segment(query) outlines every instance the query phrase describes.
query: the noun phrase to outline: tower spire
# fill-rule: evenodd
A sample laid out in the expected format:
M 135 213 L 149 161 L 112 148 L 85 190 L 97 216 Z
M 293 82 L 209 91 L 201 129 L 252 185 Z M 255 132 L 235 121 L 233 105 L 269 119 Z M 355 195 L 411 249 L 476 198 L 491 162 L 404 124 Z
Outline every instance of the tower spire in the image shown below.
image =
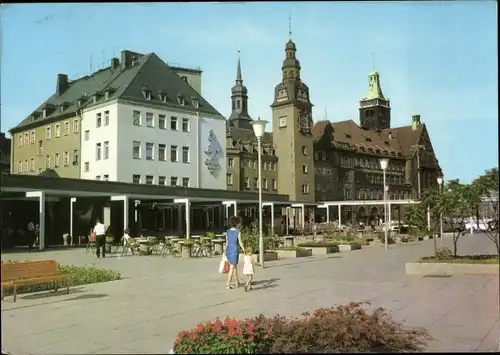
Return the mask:
M 292 22 L 291 13 L 289 13 L 289 36 L 290 40 L 292 36 Z
M 236 82 L 237 82 L 241 83 L 242 81 L 241 67 L 240 54 L 240 49 L 237 50 L 238 55 L 237 70 L 236 78 Z

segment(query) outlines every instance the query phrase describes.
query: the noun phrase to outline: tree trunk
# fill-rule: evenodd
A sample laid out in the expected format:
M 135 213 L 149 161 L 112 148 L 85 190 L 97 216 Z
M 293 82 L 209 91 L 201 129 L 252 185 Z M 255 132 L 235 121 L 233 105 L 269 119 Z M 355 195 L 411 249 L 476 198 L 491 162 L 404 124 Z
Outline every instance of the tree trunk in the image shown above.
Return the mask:
M 458 233 L 458 235 L 453 234 L 453 256 L 456 257 L 457 255 L 457 250 L 458 240 L 460 236 L 460 233 Z

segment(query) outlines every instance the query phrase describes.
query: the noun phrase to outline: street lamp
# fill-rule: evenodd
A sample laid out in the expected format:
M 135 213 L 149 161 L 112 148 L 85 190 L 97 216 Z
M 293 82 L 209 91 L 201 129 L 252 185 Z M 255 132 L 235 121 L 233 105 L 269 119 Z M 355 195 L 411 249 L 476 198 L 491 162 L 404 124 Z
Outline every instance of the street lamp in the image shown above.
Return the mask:
M 262 210 L 262 178 L 261 149 L 262 151 L 261 145 L 262 137 L 264 136 L 266 124 L 269 122 L 260 119 L 260 116 L 257 120 L 252 122 L 254 133 L 257 139 L 258 151 L 258 181 L 259 203 L 259 253 L 260 265 L 262 269 L 264 266 L 264 248 L 263 233 Z
M 386 172 L 388 165 L 389 161 L 390 160 L 383 158 L 379 160 L 381 169 L 383 170 L 383 176 L 384 204 L 384 222 L 385 226 L 384 231 L 384 240 L 385 248 L 387 251 L 388 247 L 388 232 L 387 230 L 389 226 L 387 224 L 387 207 L 386 196 L 387 192 L 386 179 Z
M 443 216 L 441 211 L 440 216 L 440 237 L 441 245 L 443 242 Z M 443 179 L 441 176 L 437 178 L 437 182 L 439 186 L 439 189 L 441 195 L 442 193 L 443 183 Z

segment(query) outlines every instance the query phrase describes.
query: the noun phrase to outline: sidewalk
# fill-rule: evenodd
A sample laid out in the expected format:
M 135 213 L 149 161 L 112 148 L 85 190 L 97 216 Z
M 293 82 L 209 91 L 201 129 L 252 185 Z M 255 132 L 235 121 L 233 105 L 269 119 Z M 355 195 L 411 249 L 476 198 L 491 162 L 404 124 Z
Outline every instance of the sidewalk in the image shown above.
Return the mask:
M 8 297 L 2 304 L 3 349 L 14 354 L 83 353 L 166 353 L 180 330 L 193 327 L 199 322 L 229 315 L 240 318 L 251 317 L 260 313 L 269 314 L 297 315 L 306 310 L 354 301 L 370 301 L 373 307 L 384 307 L 391 310 L 395 320 L 405 320 L 408 326 L 425 326 L 437 339 L 428 350 L 443 351 L 498 351 L 499 336 L 499 281 L 497 276 L 456 276 L 448 278 L 405 276 L 404 263 L 432 253 L 434 241 L 426 241 L 419 244 L 391 246 L 389 252 L 378 246 L 367 247 L 361 250 L 320 257 L 283 260 L 267 264 L 264 270 L 257 269 L 255 291 L 246 294 L 243 289 L 226 290 L 224 277 L 217 272 L 219 259 L 179 259 L 152 257 L 115 257 L 97 261 L 94 256 L 87 255 L 81 250 L 48 252 L 30 255 L 31 259 L 54 258 L 59 262 L 80 265 L 95 263 L 122 272 L 125 279 L 119 281 L 73 288 L 69 294 L 49 295 L 45 293 L 21 295 L 15 304 Z M 493 250 L 489 240 L 475 236 L 462 237 L 460 246 L 462 254 L 469 249 L 484 253 Z M 8 255 L 13 259 L 28 259 L 26 255 Z

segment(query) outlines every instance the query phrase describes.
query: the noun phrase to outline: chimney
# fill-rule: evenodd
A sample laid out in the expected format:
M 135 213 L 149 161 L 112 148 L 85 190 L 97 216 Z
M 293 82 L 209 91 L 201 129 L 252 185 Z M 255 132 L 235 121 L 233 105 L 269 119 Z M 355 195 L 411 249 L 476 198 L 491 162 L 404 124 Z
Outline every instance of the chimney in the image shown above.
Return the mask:
M 114 70 L 118 68 L 120 64 L 120 62 L 118 58 L 115 57 L 111 59 L 111 69 Z
M 418 114 L 414 114 L 412 117 L 412 130 L 416 130 L 421 124 L 420 115 Z
M 121 59 L 120 64 L 121 62 L 121 69 L 122 71 L 132 66 L 132 56 L 133 56 L 132 52 L 128 51 L 129 50 L 125 50 L 121 52 Z
M 68 76 L 65 74 L 58 74 L 57 77 L 56 94 L 57 96 L 61 96 L 68 88 L 69 87 Z

